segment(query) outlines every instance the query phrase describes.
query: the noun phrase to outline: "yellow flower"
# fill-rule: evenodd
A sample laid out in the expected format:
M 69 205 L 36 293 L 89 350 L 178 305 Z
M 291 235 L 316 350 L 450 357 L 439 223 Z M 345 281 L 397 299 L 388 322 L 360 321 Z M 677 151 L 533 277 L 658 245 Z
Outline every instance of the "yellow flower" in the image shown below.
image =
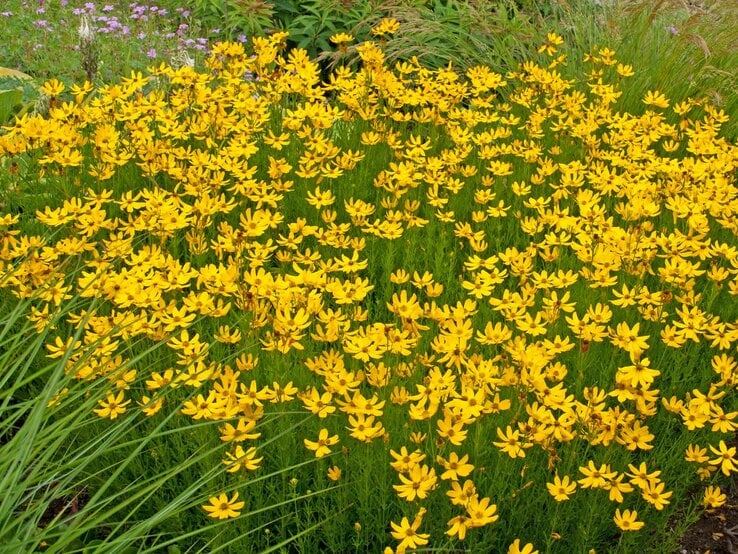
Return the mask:
M 473 471 L 474 467 L 472 464 L 468 463 L 469 456 L 465 454 L 461 459 L 455 452 L 452 452 L 447 460 L 440 456 L 437 456 L 437 462 L 442 465 L 446 471 L 440 476 L 442 480 L 450 480 L 457 481 L 459 477 L 466 477 Z
M 452 444 L 459 447 L 467 437 L 467 432 L 464 428 L 464 421 L 454 421 L 445 415 L 444 418 L 437 421 L 438 432 L 439 436 L 448 440 Z
M 496 514 L 497 508 L 496 504 L 490 504 L 491 500 L 486 497 L 480 500 L 475 494 L 469 501 L 467 505 L 467 511 L 471 520 L 471 526 L 476 527 L 481 527 L 495 522 L 499 519 L 499 515 Z
M 725 494 L 721 491 L 720 487 L 714 486 L 708 486 L 705 490 L 702 502 L 703 506 L 709 509 L 712 508 L 718 508 L 722 506 L 726 503 L 727 498 Z
M 569 500 L 569 497 L 576 491 L 576 483 L 571 481 L 570 480 L 569 476 L 565 476 L 561 480 L 557 474 L 554 479 L 553 483 L 547 483 L 547 487 L 549 492 L 554 498 L 558 502 Z
M 165 397 L 161 396 L 153 400 L 148 396 L 144 395 L 138 403 L 141 407 L 144 414 L 148 416 L 152 416 L 160 411 L 163 405 Z
M 430 491 L 435 487 L 437 480 L 435 469 L 430 468 L 426 465 L 415 465 L 408 471 L 407 476 L 400 474 L 399 478 L 402 483 L 401 485 L 392 485 L 397 492 L 399 497 L 410 502 L 417 498 L 422 500 L 427 497 Z
M 709 444 L 710 450 L 718 457 L 707 461 L 710 465 L 719 466 L 724 475 L 729 476 L 731 472 L 738 471 L 738 459 L 735 458 L 737 447 L 728 447 L 722 439 L 719 443 L 718 449 Z
M 669 102 L 667 98 L 663 94 L 658 91 L 653 91 L 649 90 L 643 100 L 643 104 L 654 106 L 660 108 L 668 108 Z
M 560 45 L 564 43 L 564 41 L 563 37 L 554 32 L 551 32 L 547 33 L 547 40 L 550 44 L 555 45 Z
M 645 462 L 641 462 L 639 466 L 637 467 L 632 464 L 627 465 L 630 472 L 625 474 L 630 478 L 630 483 L 642 489 L 646 487 L 650 481 L 657 480 L 662 471 L 654 471 L 649 473 Z
M 400 26 L 399 20 L 398 22 L 395 18 L 383 18 L 371 31 L 373 35 L 377 36 L 390 35 L 396 33 Z
M 126 406 L 130 404 L 130 400 L 124 400 L 124 391 L 120 390 L 117 395 L 114 396 L 111 392 L 108 392 L 105 400 L 98 400 L 98 404 L 102 407 L 93 410 L 97 415 L 103 418 L 115 419 L 126 411 Z
M 662 510 L 664 506 L 670 503 L 668 499 L 674 494 L 670 491 L 664 492 L 665 484 L 654 481 L 650 481 L 642 490 L 642 497 L 651 504 L 658 510 Z
M 264 457 L 256 457 L 257 451 L 255 447 L 250 447 L 246 452 L 241 445 L 237 445 L 233 453 L 229 452 L 226 452 L 226 458 L 222 463 L 228 467 L 227 472 L 234 473 L 243 468 L 244 470 L 253 471 L 259 468 L 260 464 Z
M 508 554 L 538 554 L 539 551 L 534 549 L 534 544 L 528 543 L 521 547 L 521 543 L 520 539 L 515 539 L 515 541 L 509 546 L 508 550 Z
M 706 463 L 709 459 L 707 455 L 707 449 L 703 448 L 698 445 L 691 445 L 690 443 L 686 450 L 685 460 L 689 462 L 701 464 Z
M 304 439 L 304 443 L 307 448 L 315 453 L 315 458 L 320 458 L 331 453 L 330 447 L 338 443 L 339 439 L 338 435 L 334 435 L 329 437 L 327 429 L 324 428 L 319 431 L 319 436 L 317 441 L 311 441 L 307 439 Z
M 237 425 L 235 427 L 229 423 L 225 423 L 220 429 L 221 433 L 220 439 L 225 442 L 241 442 L 245 440 L 252 440 L 258 438 L 262 433 L 252 433 L 256 426 L 256 421 L 243 418 L 239 418 Z
M 325 392 L 321 395 L 317 389 L 313 387 L 310 391 L 310 393 L 302 396 L 302 399 L 305 407 L 320 418 L 325 418 L 330 414 L 336 412 L 336 407 L 331 404 L 333 396 L 330 392 Z
M 350 34 L 343 32 L 332 35 L 330 38 L 330 41 L 335 44 L 339 45 L 341 44 L 350 42 L 354 40 L 354 37 Z
M 419 450 L 409 453 L 406 447 L 402 446 L 399 452 L 390 449 L 390 455 L 395 459 L 389 465 L 399 473 L 407 473 L 413 467 L 419 464 L 427 457 Z
M 64 91 L 65 87 L 63 83 L 56 79 L 51 79 L 43 84 L 40 90 L 48 96 L 53 97 L 60 95 Z
M 426 510 L 421 508 L 411 524 L 407 518 L 403 517 L 399 525 L 390 521 L 392 530 L 391 535 L 401 543 L 398 546 L 398 550 L 405 551 L 405 549 L 413 549 L 428 544 L 429 534 L 422 533 L 418 533 L 418 529 L 422 523 L 422 519 L 425 514 Z
M 239 493 L 236 491 L 230 501 L 226 493 L 222 493 L 218 496 L 214 496 L 209 499 L 209 504 L 203 505 L 202 508 L 207 512 L 209 517 L 222 520 L 225 519 L 238 517 L 240 514 L 240 510 L 245 506 L 245 501 L 237 502 Z
M 606 485 L 608 480 L 613 479 L 617 476 L 617 472 L 613 472 L 608 464 L 604 464 L 597 468 L 593 461 L 589 460 L 588 466 L 579 468 L 580 472 L 586 477 L 577 481 L 584 488 L 604 488 Z
M 637 521 L 638 514 L 634 509 L 633 511 L 626 509 L 621 513 L 620 509 L 616 509 L 614 520 L 617 526 L 624 531 L 635 531 L 639 530 L 644 526 L 644 522 Z
M 630 65 L 621 64 L 617 64 L 617 68 L 616 69 L 618 74 L 624 77 L 629 77 L 634 75 L 635 73 L 632 66 Z
M 465 515 L 458 515 L 449 520 L 447 525 L 451 528 L 444 533 L 450 536 L 455 536 L 462 541 L 465 539 L 467 530 L 471 527 L 471 521 L 469 517 Z
M 501 441 L 492 443 L 512 458 L 525 457 L 525 452 L 524 448 L 531 446 L 530 443 L 520 441 L 520 431 L 516 430 L 512 430 L 510 426 L 507 426 L 505 433 L 499 428 L 497 428 L 497 434 Z

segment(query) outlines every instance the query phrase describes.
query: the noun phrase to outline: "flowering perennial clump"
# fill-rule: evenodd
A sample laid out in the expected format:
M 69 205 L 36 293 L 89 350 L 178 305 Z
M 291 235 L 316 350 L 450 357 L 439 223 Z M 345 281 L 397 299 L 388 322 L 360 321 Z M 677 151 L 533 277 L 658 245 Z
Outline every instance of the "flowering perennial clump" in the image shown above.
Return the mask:
M 75 187 L 33 214 L 8 213 L 0 218 L 0 283 L 19 298 L 34 298 L 33 323 L 42 329 L 71 297 L 91 301 L 58 326 L 47 355 L 62 358 L 78 380 L 109 380 L 96 415 L 113 420 L 137 411 L 151 417 L 177 403 L 179 390 L 191 391 L 180 410 L 183 418 L 218 421 L 225 472 L 254 472 L 263 464 L 264 417 L 282 405 L 313 414 L 318 425 L 304 435 L 305 457 L 326 457 L 357 443 L 389 444 L 394 484 L 386 493 L 411 506 L 386 527 L 399 552 L 451 537 L 458 541 L 499 520 L 503 500 L 478 485 L 497 457 L 509 458 L 523 477 L 529 464 L 543 464 L 548 479 L 522 485 L 541 489 L 554 507 L 576 495 L 601 494 L 614 503 L 610 525 L 625 532 L 648 528 L 649 512 L 669 506 L 673 482 L 648 460 L 659 439 L 650 422 L 665 415 L 686 433 L 701 433 L 684 455 L 703 479 L 736 474 L 738 458 L 729 438 L 738 426 L 735 298 L 738 294 L 738 148 L 719 136 L 728 116 L 702 99 L 673 104 L 656 90 L 644 97 L 642 114 L 618 112 L 619 84 L 634 72 L 605 47 L 587 57 L 582 81 L 562 78 L 561 37 L 549 34 L 538 63 L 530 61 L 504 76 L 480 65 L 461 75 L 451 67 L 431 72 L 414 59 L 387 66 L 381 48 L 371 41 L 356 46 L 362 65 L 337 69 L 326 81 L 303 50 L 283 51 L 284 33 L 254 39 L 252 56 L 237 42 L 215 45 L 205 71 L 161 65 L 106 86 L 46 84 L 52 103 L 47 117 L 25 114 L 0 134 L 0 158 L 42 183 L 65 181 Z M 713 351 L 698 363 L 711 367 L 712 381 L 689 384 L 689 369 L 664 364 L 666 354 L 694 345 Z M 444 539 L 423 531 L 426 500 L 444 495 L 454 511 Z M 153 367 L 130 364 L 130 343 L 166 341 L 170 363 Z M 213 519 L 236 517 L 244 504 L 222 493 L 203 507 Z M 578 472 L 560 473 L 563 456 L 585 445 Z M 702 504 L 713 509 L 726 500 L 718 487 L 708 487 Z M 339 481 L 349 469 L 334 457 L 328 478 Z M 264 367 L 282 356 L 290 367 L 278 374 Z M 534 546 L 514 540 L 510 552 L 532 552 Z M 396 22 L 384 21 L 376 34 L 393 33 Z M 391 252 L 404 249 L 398 266 Z

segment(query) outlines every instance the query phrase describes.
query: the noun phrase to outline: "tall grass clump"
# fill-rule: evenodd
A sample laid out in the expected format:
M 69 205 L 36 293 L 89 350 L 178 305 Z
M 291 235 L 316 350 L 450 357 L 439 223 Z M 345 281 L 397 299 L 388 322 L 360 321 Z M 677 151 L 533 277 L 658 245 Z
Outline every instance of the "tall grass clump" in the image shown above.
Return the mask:
M 184 428 L 171 425 L 176 410 L 156 420 L 121 416 L 114 426 L 101 424 L 99 398 L 105 395 L 111 381 L 92 381 L 75 379 L 75 372 L 82 370 L 94 343 L 73 361 L 71 350 L 66 350 L 55 360 L 43 361 L 50 332 L 60 326 L 72 310 L 80 308 L 80 297 L 74 297 L 44 325 L 30 323 L 32 299 L 15 302 L 5 297 L 0 330 L 2 379 L 0 386 L 0 483 L 4 492 L 0 505 L 0 540 L 3 552 L 181 552 L 176 545 L 186 543 L 191 551 L 227 551 L 234 538 L 226 538 L 217 524 L 209 528 L 182 523 L 193 510 L 200 514 L 201 506 L 218 486 L 220 471 L 211 463 L 218 450 L 198 435 L 210 433 L 202 425 Z M 120 387 L 139 384 L 131 379 L 132 364 L 142 363 L 162 345 L 158 344 L 142 349 L 134 342 L 130 359 L 108 378 Z M 282 467 L 253 481 L 274 480 L 295 467 Z M 280 503 L 259 505 L 258 511 L 274 513 Z M 298 494 L 281 503 L 292 506 L 302 501 Z M 281 542 L 283 547 L 300 538 L 298 534 Z M 110 337 L 102 336 L 97 339 L 106 343 Z M 249 509 L 241 516 L 247 518 L 252 514 Z M 72 338 L 80 339 L 79 331 Z
M 93 426 L 69 444 L 84 446 L 110 434 L 124 434 L 85 455 L 85 472 L 70 475 L 50 498 L 72 498 L 83 487 L 90 499 L 81 510 L 97 514 L 95 541 L 126 541 L 147 534 L 146 548 L 165 546 L 246 552 L 292 547 L 301 552 L 434 549 L 491 552 L 642 551 L 648 535 L 656 552 L 675 546 L 667 529 L 726 502 L 725 490 L 736 470 L 738 302 L 737 148 L 721 132 L 731 116 L 703 96 L 674 101 L 656 88 L 646 91 L 631 110 L 622 102 L 638 70 L 604 45 L 589 53 L 585 66 L 572 65 L 563 36 L 549 32 L 530 57 L 503 74 L 486 66 L 426 68 L 418 59 L 388 61 L 382 46 L 403 29 L 398 19 L 386 18 L 372 27 L 375 40 L 357 44 L 344 32 L 330 37 L 339 52 L 353 48 L 360 63 L 338 65 L 326 79 L 304 49 L 285 49 L 286 34 L 215 45 L 204 69 L 160 65 L 103 86 L 44 83 L 48 115 L 26 114 L 3 128 L 0 143 L 3 217 L 0 221 L 0 275 L 6 292 L 29 306 L 13 319 L 33 337 L 36 351 L 55 361 L 32 382 L 48 388 L 41 400 L 6 405 L 40 414 L 8 421 L 41 422 L 45 407 L 77 414 L 74 420 Z M 84 518 L 58 510 L 55 518 L 90 533 Z M 16 474 L 17 499 L 41 480 Z M 133 515 L 128 519 L 114 511 L 123 501 Z M 48 459 L 36 471 L 55 471 Z
M 704 95 L 714 104 L 728 113 L 735 113 L 738 108 L 738 91 L 735 84 L 738 80 L 738 30 L 732 22 L 738 18 L 738 2 L 711 0 L 692 2 L 684 0 L 662 0 L 655 2 L 632 0 L 624 2 L 595 2 L 588 0 L 567 0 L 556 3 L 552 20 L 556 21 L 555 27 L 584 53 L 589 52 L 596 47 L 607 45 L 617 50 L 619 59 L 625 63 L 638 65 L 639 70 L 624 93 L 623 106 L 630 110 L 635 109 L 641 97 L 650 89 L 660 89 L 675 102 L 696 95 Z M 734 138 L 738 135 L 735 120 L 727 122 L 724 130 L 727 135 Z

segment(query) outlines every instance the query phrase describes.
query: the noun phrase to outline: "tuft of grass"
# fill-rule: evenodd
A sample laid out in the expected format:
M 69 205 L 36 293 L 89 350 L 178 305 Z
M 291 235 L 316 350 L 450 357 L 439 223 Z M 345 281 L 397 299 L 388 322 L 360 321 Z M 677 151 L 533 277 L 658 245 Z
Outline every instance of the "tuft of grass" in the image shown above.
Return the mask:
M 32 299 L 16 302 L 6 298 L 0 310 L 0 461 L 0 541 L 4 552 L 34 552 L 40 549 L 47 553 L 98 552 L 157 552 L 187 542 L 190 551 L 211 552 L 228 551 L 230 544 L 243 538 L 223 533 L 224 521 L 208 526 L 187 524 L 204 516 L 200 507 L 216 491 L 235 488 L 222 482 L 223 471 L 211 463 L 221 455 L 219 445 L 209 441 L 191 444 L 193 428 L 172 426 L 178 408 L 153 422 L 140 416 L 124 415 L 112 426 L 92 413 L 109 383 L 72 378 L 75 370 L 85 363 L 85 356 L 70 364 L 71 348 L 58 360 L 43 361 L 49 335 L 80 302 L 80 298 L 74 298 L 40 331 L 27 320 Z M 287 505 L 291 506 L 329 491 L 325 488 L 246 510 L 240 517 L 245 519 L 260 513 L 271 513 Z M 245 487 L 254 487 L 309 465 L 311 461 L 281 467 L 251 480 Z M 279 550 L 326 523 L 328 517 L 279 542 L 271 551 Z M 161 348 L 161 343 L 139 350 L 122 369 L 128 369 Z M 167 459 L 164 465 L 156 463 L 164 455 Z M 294 428 L 286 427 L 284 434 L 294 432 Z M 180 452 L 170 450 L 179 444 Z M 279 434 L 269 440 L 279 440 Z
M 615 2 L 586 0 L 562 0 L 556 3 L 554 14 L 556 27 L 581 54 L 607 46 L 617 51 L 619 60 L 639 68 L 621 99 L 623 110 L 641 109 L 640 101 L 648 90 L 659 90 L 676 102 L 691 96 L 705 96 L 716 106 L 728 113 L 737 113 L 738 101 L 738 28 L 734 23 L 738 18 L 738 2 L 734 0 L 707 0 L 696 2 L 685 0 L 628 0 Z M 738 137 L 738 123 L 734 119 L 723 128 L 727 137 Z

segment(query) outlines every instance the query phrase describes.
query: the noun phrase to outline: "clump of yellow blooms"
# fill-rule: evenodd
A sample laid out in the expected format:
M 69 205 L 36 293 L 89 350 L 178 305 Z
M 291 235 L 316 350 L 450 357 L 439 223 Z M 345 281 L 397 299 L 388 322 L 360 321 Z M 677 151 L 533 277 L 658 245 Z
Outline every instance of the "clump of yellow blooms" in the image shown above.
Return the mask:
M 448 523 L 448 535 L 462 541 L 473 529 L 496 524 L 498 500 L 477 489 L 474 478 L 485 464 L 464 447 L 481 439 L 521 465 L 534 449 L 546 454 L 550 479 L 536 484 L 556 503 L 601 489 L 614 504 L 613 521 L 623 531 L 637 531 L 648 513 L 623 508 L 631 497 L 640 497 L 658 511 L 670 502 L 668 476 L 644 462 L 656 439 L 648 420 L 665 410 L 689 432 L 710 427 L 718 439 L 690 447 L 685 456 L 704 478 L 738 472 L 737 449 L 724 441 L 738 426 L 730 399 L 738 383 L 738 324 L 710 310 L 738 296 L 738 148 L 719 136 L 726 114 L 702 100 L 673 104 L 659 91 L 648 92 L 640 115 L 616 111 L 620 82 L 634 72 L 606 48 L 587 56 L 583 84 L 561 77 L 560 37 L 550 34 L 541 49 L 543 63 L 528 62 L 504 76 L 480 65 L 460 74 L 450 67 L 431 72 L 413 59 L 389 66 L 380 47 L 371 41 L 358 45 L 359 68 L 340 67 L 322 83 L 318 66 L 301 49 L 283 50 L 283 33 L 253 40 L 253 56 L 231 42 L 214 47 L 205 72 L 162 65 L 98 89 L 87 83 L 66 92 L 56 85 L 48 116 L 25 114 L 0 134 L 0 158 L 31 160 L 38 179 L 93 183 L 56 199 L 30 217 L 47 233 L 26 234 L 17 214 L 0 217 L 0 283 L 19 298 L 34 298 L 32 321 L 41 329 L 72 296 L 96 300 L 67 319 L 80 338 L 62 331 L 48 345 L 49 357 L 62 358 L 77 379 L 110 381 L 95 413 L 111 420 L 139 410 L 149 417 L 166 408 L 173 389 L 193 391 L 180 412 L 191 419 L 219 421 L 225 472 L 255 471 L 261 465 L 259 424 L 275 405 L 299 406 L 319 420 L 319 431 L 304 436 L 305 456 L 323 457 L 351 441 L 393 445 L 394 494 L 413 505 L 416 515 L 387 526 L 400 552 L 430 543 L 422 529 L 426 498 L 444 494 L 458 513 Z M 459 246 L 447 263 L 459 269 L 457 284 L 412 267 L 394 267 L 388 283 L 371 282 L 370 244 L 399 244 L 430 226 L 453 235 Z M 709 344 L 714 381 L 685 395 L 666 397 L 658 385 L 673 368 L 660 365 L 658 352 L 691 344 Z M 129 343 L 140 340 L 165 341 L 171 354 L 169 367 L 131 367 Z M 591 383 L 567 351 L 590 360 L 595 348 L 620 364 L 615 374 Z M 578 475 L 558 475 L 559 452 L 576 443 L 588 446 Z M 261 354 L 302 361 L 279 381 L 265 380 Z M 243 504 L 222 494 L 205 507 L 213 518 L 235 517 Z M 600 461 L 602 453 L 615 447 L 633 455 L 633 463 L 621 468 Z M 718 487 L 705 491 L 704 506 L 717 507 L 725 500 Z M 405 422 L 405 437 L 386 431 L 388 414 Z M 392 291 L 385 309 L 372 298 L 379 285 Z M 339 147 L 339 137 L 359 128 L 353 148 Z M 396 31 L 396 22 L 387 19 L 376 30 L 377 37 Z M 368 159 L 388 159 L 380 171 L 367 175 Z M 519 239 L 508 242 L 495 229 L 516 227 Z M 433 257 L 433 243 L 412 245 Z M 332 466 L 328 477 L 340 480 L 342 467 Z M 516 540 L 510 552 L 533 552 Z

